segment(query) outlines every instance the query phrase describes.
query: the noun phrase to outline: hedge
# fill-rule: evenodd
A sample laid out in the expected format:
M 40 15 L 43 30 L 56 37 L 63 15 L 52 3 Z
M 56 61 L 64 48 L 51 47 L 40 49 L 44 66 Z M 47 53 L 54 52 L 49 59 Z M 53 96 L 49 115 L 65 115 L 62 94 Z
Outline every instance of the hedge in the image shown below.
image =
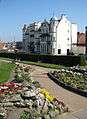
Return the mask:
M 86 65 L 86 61 L 84 56 L 75 56 L 71 55 L 70 57 L 70 55 L 66 56 L 60 56 L 54 55 L 56 56 L 52 55 L 48 55 L 40 54 L 35 54 L 21 53 L 0 53 L 0 57 L 8 58 L 15 59 L 19 59 L 23 61 L 26 60 L 24 61 L 29 61 L 38 62 L 39 61 L 45 63 L 58 64 L 67 66 L 71 66 L 82 65 L 82 66 Z

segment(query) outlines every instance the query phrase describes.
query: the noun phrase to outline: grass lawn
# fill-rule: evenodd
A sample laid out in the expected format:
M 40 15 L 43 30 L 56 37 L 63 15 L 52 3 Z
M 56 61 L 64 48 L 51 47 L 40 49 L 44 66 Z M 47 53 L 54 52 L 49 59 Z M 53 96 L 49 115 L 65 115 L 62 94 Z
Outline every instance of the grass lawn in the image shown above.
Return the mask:
M 54 64 L 45 63 L 39 62 L 26 61 L 20 61 L 20 62 L 25 64 L 34 65 L 42 67 L 55 69 L 64 68 L 68 68 L 66 66 Z M 14 59 L 0 57 L 0 59 L 5 60 L 12 61 Z
M 12 69 L 15 67 L 15 64 L 11 64 L 0 60 L 0 83 L 3 82 L 9 81 L 8 80 L 10 77 Z
M 55 69 L 64 68 L 66 66 L 61 65 L 51 64 L 38 62 L 25 61 L 22 61 L 22 63 L 29 64 L 30 65 L 34 65 L 42 67 Z
M 0 60 L 12 61 L 12 59 L 8 58 L 0 57 Z

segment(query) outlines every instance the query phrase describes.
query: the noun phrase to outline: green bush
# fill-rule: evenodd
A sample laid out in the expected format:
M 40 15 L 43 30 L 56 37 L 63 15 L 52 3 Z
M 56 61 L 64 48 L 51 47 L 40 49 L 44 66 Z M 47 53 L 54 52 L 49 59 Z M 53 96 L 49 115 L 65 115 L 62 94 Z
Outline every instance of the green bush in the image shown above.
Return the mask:
M 76 56 L 72 55 L 64 56 L 57 56 L 55 55 L 56 56 L 52 55 L 45 54 L 47 55 L 41 54 L 35 54 L 21 53 L 0 53 L 0 57 L 2 57 L 14 59 L 18 59 L 28 61 L 36 62 L 40 62 L 52 64 L 59 64 L 57 65 L 61 64 L 59 65 L 71 66 L 75 66 L 79 64 L 80 65 L 85 65 L 85 57 L 83 56 Z
M 86 59 L 83 55 L 81 56 L 80 57 L 80 64 L 81 66 L 85 66 L 86 64 Z
M 29 115 L 28 112 L 24 111 L 23 111 L 20 117 L 20 119 L 29 119 Z

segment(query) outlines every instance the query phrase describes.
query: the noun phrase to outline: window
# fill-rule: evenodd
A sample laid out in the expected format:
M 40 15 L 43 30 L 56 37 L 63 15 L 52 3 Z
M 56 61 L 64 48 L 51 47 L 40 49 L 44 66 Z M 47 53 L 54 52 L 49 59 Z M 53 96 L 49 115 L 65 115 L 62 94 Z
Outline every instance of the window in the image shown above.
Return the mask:
M 65 23 L 67 23 L 67 20 L 65 20 Z
M 34 32 L 34 30 L 30 30 L 30 32 Z
M 44 47 L 45 53 L 46 51 L 46 44 Z
M 61 49 L 58 49 L 58 54 L 61 54 Z
M 69 55 L 69 49 L 67 49 L 67 55 Z
M 29 33 L 25 33 L 25 35 L 29 35 Z
M 42 52 L 44 52 L 44 44 L 42 44 Z
M 41 53 L 42 51 L 42 44 L 41 46 Z
M 53 47 L 53 55 L 55 53 L 55 49 Z
M 53 41 L 55 42 L 55 37 L 53 37 Z
M 69 41 L 69 38 L 66 39 Z
M 51 34 L 51 40 L 52 42 L 52 38 L 53 38 Z
M 34 37 L 34 35 L 30 35 L 30 37 Z
M 52 52 L 52 45 L 48 46 L 47 47 L 47 52 Z
M 46 27 L 45 29 L 45 33 L 48 33 L 48 29 Z
M 69 34 L 69 29 L 67 31 Z

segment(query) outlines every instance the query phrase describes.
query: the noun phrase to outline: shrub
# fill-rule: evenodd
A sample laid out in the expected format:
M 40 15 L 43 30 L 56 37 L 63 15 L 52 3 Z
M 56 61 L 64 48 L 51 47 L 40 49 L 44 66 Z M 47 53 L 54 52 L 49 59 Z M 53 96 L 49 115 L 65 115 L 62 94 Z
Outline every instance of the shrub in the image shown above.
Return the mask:
M 52 55 L 45 54 L 47 55 L 43 54 L 35 54 L 21 53 L 0 53 L 0 57 L 2 57 L 14 59 L 19 59 L 23 61 L 23 60 L 27 61 L 38 62 L 39 61 L 40 62 L 54 64 L 69 66 L 74 66 L 75 64 L 75 66 L 79 64 L 80 65 L 85 65 L 85 57 L 83 56 L 76 56 L 72 55 L 64 56 L 57 56 L 55 55 L 56 56 Z
M 24 111 L 23 111 L 20 117 L 20 119 L 29 119 L 29 115 L 28 112 Z
M 85 66 L 86 64 L 86 59 L 82 54 L 80 57 L 80 64 L 81 66 Z

